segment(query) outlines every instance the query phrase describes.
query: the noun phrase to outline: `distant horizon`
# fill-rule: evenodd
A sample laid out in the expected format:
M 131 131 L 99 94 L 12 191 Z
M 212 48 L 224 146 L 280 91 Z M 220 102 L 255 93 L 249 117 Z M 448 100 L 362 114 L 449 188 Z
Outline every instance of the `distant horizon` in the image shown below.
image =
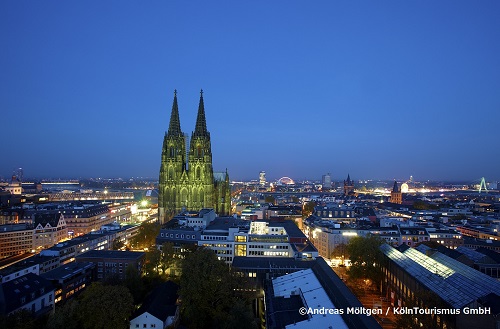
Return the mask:
M 28 182 L 46 180 L 51 180 L 55 181 L 62 180 L 88 180 L 92 179 L 111 180 L 116 180 L 120 179 L 127 181 L 131 179 L 158 180 L 158 177 L 154 176 L 118 176 L 114 177 L 108 176 L 91 176 L 87 177 L 65 176 L 58 177 L 50 176 L 26 176 L 23 180 L 23 182 Z M 473 184 L 479 184 L 482 177 L 475 180 L 461 180 L 457 179 L 453 180 L 439 179 L 412 179 L 416 183 L 423 183 L 427 182 L 434 183 L 456 183 L 472 185 Z M 355 182 L 365 181 L 376 182 L 391 182 L 396 181 L 400 183 L 408 182 L 409 178 L 357 178 L 350 175 L 350 178 Z M 288 177 L 297 182 L 303 182 L 307 181 L 312 182 L 321 182 L 322 178 L 297 178 L 286 176 L 281 176 L 279 177 L 272 177 L 270 178 L 266 177 L 266 181 L 269 183 L 274 182 L 283 177 Z M 230 176 L 230 182 L 243 182 L 258 181 L 258 176 L 255 178 L 234 178 Z M 6 176 L 0 175 L 0 181 L 10 182 L 12 175 Z M 332 177 L 332 182 L 343 182 L 347 177 L 341 178 Z M 486 183 L 496 183 L 500 181 L 494 179 L 490 180 L 485 176 Z

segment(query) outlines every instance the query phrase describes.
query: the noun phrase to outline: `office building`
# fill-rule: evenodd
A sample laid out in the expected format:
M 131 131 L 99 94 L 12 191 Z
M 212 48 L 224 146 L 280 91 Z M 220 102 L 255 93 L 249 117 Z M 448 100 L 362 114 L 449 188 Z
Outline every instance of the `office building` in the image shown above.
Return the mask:
M 139 273 L 142 273 L 142 269 L 145 259 L 145 253 L 142 252 L 107 250 L 92 250 L 75 257 L 76 262 L 90 262 L 96 264 L 96 273 L 95 278 L 100 281 L 115 277 L 121 280 L 125 279 L 126 268 L 129 266 L 135 267 Z
M 318 252 L 296 225 L 290 220 L 264 221 L 257 220 L 253 221 L 246 221 L 232 217 L 216 217 L 213 209 L 202 209 L 198 214 L 184 213 L 176 216 L 161 229 L 156 241 L 158 246 L 168 242 L 173 243 L 178 249 L 185 245 L 194 245 L 207 247 L 215 251 L 219 258 L 230 265 L 236 256 L 250 257 L 270 257 L 305 258 L 312 259 L 318 256 Z
M 331 176 L 330 173 L 329 173 L 322 176 L 322 189 L 325 190 L 329 190 L 332 186 Z
M 11 256 L 25 253 L 30 252 L 33 248 L 33 228 L 26 224 L 9 224 L 5 225 L 0 225 L 0 258 L 3 258 Z

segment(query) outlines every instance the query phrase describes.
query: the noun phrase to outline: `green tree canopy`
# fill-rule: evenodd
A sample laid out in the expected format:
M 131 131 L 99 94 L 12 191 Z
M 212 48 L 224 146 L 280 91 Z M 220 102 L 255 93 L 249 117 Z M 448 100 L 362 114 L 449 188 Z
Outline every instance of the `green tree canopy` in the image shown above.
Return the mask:
M 131 243 L 132 247 L 138 249 L 150 248 L 156 244 L 156 237 L 158 236 L 160 229 L 160 225 L 156 223 L 145 222 L 140 225 L 138 233 L 132 238 Z
M 105 329 L 109 328 L 124 329 L 128 328 L 128 319 L 133 310 L 133 298 L 129 291 L 126 287 L 118 285 L 116 286 L 105 286 L 98 282 L 94 282 L 87 288 L 81 296 L 79 309 L 80 317 L 84 329 Z
M 182 263 L 182 273 L 180 281 L 180 294 L 182 301 L 182 307 L 183 315 L 189 323 L 189 328 L 195 329 L 220 327 L 221 324 L 236 320 L 232 317 L 235 313 L 246 314 L 240 309 L 244 309 L 242 305 L 247 305 L 245 299 L 237 293 L 237 288 L 241 288 L 245 284 L 237 274 L 231 271 L 229 267 L 222 261 L 218 260 L 217 256 L 212 250 L 204 248 L 199 248 L 186 256 Z M 252 323 L 245 319 L 247 325 L 250 323 L 252 327 L 256 327 Z
M 351 262 L 351 266 L 348 270 L 347 274 L 353 279 L 370 279 L 378 285 L 383 276 L 380 268 L 380 264 L 383 258 L 383 254 L 380 250 L 380 246 L 384 241 L 377 236 L 369 236 L 367 237 L 355 237 L 350 240 L 347 246 L 347 251 L 350 257 Z
M 308 201 L 310 202 L 305 203 L 303 209 L 303 217 L 305 218 L 310 216 L 314 211 L 315 205 L 316 207 L 316 202 L 312 201 Z
M 154 272 L 158 273 L 158 269 L 160 265 L 161 258 L 161 254 L 160 250 L 157 249 L 154 245 L 151 249 L 146 252 L 146 256 L 144 266 L 144 271 L 146 275 L 150 275 Z
M 167 242 L 162 245 L 161 251 L 160 264 L 161 271 L 165 274 L 169 268 L 170 269 L 174 270 L 170 272 L 170 274 L 175 273 L 179 265 L 180 257 L 181 257 L 180 253 L 177 253 L 173 243 Z
M 8 316 L 3 316 L 0 320 L 0 324 L 1 328 L 18 329 L 35 329 L 40 327 L 36 320 L 31 311 L 27 309 L 21 309 L 16 311 Z
M 129 264 L 125 270 L 125 278 L 123 283 L 128 289 L 133 297 L 134 304 L 138 304 L 139 302 L 143 300 L 145 293 L 144 285 L 139 270 L 133 264 Z
M 275 204 L 276 200 L 275 199 L 272 195 L 267 195 L 265 198 L 265 202 L 268 203 L 270 203 Z
M 342 243 L 340 243 L 334 248 L 331 254 L 331 258 L 336 258 L 338 257 L 343 258 L 341 257 L 348 259 L 349 257 L 347 246 L 346 244 Z
M 120 239 L 116 238 L 113 240 L 112 249 L 113 250 L 119 250 L 123 247 L 125 246 L 123 241 Z
M 79 304 L 77 299 L 72 299 L 65 302 L 62 306 L 58 305 L 54 314 L 49 317 L 46 328 L 49 329 L 82 329 L 82 324 L 79 319 Z
M 47 325 L 47 329 L 105 329 L 109 328 L 120 329 L 124 329 L 128 328 L 128 319 L 133 310 L 133 297 L 125 286 L 117 285 L 104 285 L 99 282 L 94 282 L 76 299 L 70 300 L 61 307 L 56 308 L 56 312 L 49 318 Z

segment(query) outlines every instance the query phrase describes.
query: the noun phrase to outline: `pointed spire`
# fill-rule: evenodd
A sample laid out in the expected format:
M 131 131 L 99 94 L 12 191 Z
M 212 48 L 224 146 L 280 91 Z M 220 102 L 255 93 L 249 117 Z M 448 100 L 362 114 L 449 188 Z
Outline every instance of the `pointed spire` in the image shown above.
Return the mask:
M 175 88 L 174 93 L 174 98 L 173 102 L 172 109 L 169 126 L 168 133 L 169 136 L 178 136 L 182 135 L 182 132 L 180 127 L 180 123 L 178 107 L 177 98 L 177 91 Z
M 400 191 L 397 181 L 394 181 L 394 184 L 392 192 L 400 192 Z
M 347 182 L 350 182 L 350 175 L 348 172 Z
M 200 98 L 198 111 L 195 129 L 193 136 L 207 136 L 208 134 L 208 130 L 207 130 L 205 114 L 203 96 L 203 91 L 201 88 L 200 94 Z

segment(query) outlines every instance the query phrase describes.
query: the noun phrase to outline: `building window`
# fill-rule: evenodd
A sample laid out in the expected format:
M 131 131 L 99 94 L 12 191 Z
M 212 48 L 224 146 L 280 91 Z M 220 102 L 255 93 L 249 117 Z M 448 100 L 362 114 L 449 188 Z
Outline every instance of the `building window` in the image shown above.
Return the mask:
M 235 236 L 235 241 L 238 242 L 246 242 L 246 236 Z
M 247 256 L 246 253 L 246 245 L 241 244 L 237 244 L 236 246 L 235 244 L 235 252 L 236 256 Z

